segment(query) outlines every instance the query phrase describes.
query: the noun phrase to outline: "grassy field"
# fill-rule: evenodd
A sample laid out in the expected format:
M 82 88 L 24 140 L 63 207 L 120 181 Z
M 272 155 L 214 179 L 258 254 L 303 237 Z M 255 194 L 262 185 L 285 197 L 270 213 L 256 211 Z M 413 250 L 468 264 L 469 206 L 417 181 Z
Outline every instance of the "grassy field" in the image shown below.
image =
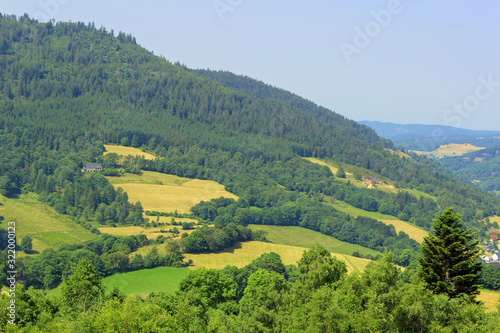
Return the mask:
M 125 156 L 129 155 L 136 156 L 142 156 L 146 159 L 152 160 L 156 159 L 156 156 L 149 153 L 144 152 L 141 150 L 137 148 L 129 147 L 114 145 L 104 145 L 105 149 L 104 155 L 111 153 L 115 153 L 119 155 Z
M 379 252 L 362 246 L 341 241 L 333 237 L 325 235 L 315 231 L 295 226 L 280 226 L 258 225 L 249 225 L 249 227 L 252 231 L 259 230 L 263 230 L 267 232 L 266 237 L 270 242 L 277 244 L 295 246 L 306 248 L 310 248 L 318 243 L 323 246 L 328 250 L 333 253 L 351 255 L 354 251 L 358 251 L 361 255 L 375 255 L 382 254 Z
M 143 296 L 156 291 L 163 291 L 171 293 L 175 292 L 178 288 L 180 281 L 188 274 L 189 270 L 185 268 L 161 267 L 151 269 L 147 269 L 117 274 L 104 278 L 103 282 L 107 289 L 111 290 L 116 287 L 126 294 L 139 294 Z
M 447 156 L 460 156 L 464 154 L 478 150 L 485 149 L 485 147 L 480 147 L 469 144 L 452 144 L 445 145 L 441 145 L 437 150 L 431 152 L 419 151 L 412 151 L 417 154 L 424 155 L 432 155 L 438 158 L 441 158 Z
M 409 235 L 409 237 L 415 240 L 420 243 L 423 241 L 423 237 L 427 236 L 428 232 L 413 225 L 409 223 L 399 220 L 395 217 L 377 212 L 369 212 L 352 206 L 344 202 L 340 201 L 335 201 L 330 204 L 340 211 L 344 212 L 353 216 L 364 216 L 373 218 L 378 220 L 384 223 L 389 225 L 393 225 L 397 233 L 402 231 Z
M 91 233 L 64 215 L 58 213 L 51 207 L 39 202 L 36 194 L 21 195 L 19 199 L 11 199 L 0 195 L 0 215 L 4 216 L 5 220 L 1 223 L 1 227 L 6 228 L 9 221 L 16 221 L 16 234 L 19 241 L 26 235 L 30 236 L 33 240 L 33 250 L 40 252 L 47 248 L 56 248 L 65 243 L 72 244 L 92 239 L 97 236 Z
M 490 220 L 490 222 L 496 222 L 500 224 L 500 216 L 493 216 L 489 218 Z
M 228 265 L 239 267 L 239 268 L 247 265 L 256 258 L 265 253 L 274 252 L 280 255 L 283 263 L 286 265 L 291 264 L 296 264 L 301 257 L 306 248 L 293 246 L 252 241 L 248 242 L 238 243 L 233 247 L 221 252 L 202 254 L 184 254 L 185 258 L 193 260 L 193 266 L 190 266 L 190 270 L 201 267 L 210 268 L 223 268 Z M 356 271 L 361 271 L 372 261 L 343 254 L 338 254 L 332 253 L 337 259 L 342 260 L 346 263 L 349 272 Z
M 491 223 L 496 222 L 500 225 L 500 216 L 491 216 L 493 217 L 489 217 L 489 219 Z M 489 228 L 488 230 L 488 234 L 494 233 L 498 235 L 499 233 L 500 235 L 500 227 L 499 229 L 493 228 Z
M 481 288 L 479 296 L 476 298 L 480 301 L 483 301 L 486 307 L 488 312 L 495 311 L 497 310 L 497 306 L 499 303 L 500 292 L 493 291 L 482 289 Z
M 122 177 L 107 177 L 110 182 L 115 188 L 120 187 L 127 192 L 131 202 L 140 201 L 145 210 L 152 210 L 166 212 L 172 212 L 176 210 L 181 213 L 188 213 L 190 208 L 201 201 L 205 201 L 223 196 L 224 197 L 237 199 L 237 196 L 226 191 L 223 186 L 213 181 L 184 178 L 155 172 L 144 171 L 142 175 L 127 174 Z

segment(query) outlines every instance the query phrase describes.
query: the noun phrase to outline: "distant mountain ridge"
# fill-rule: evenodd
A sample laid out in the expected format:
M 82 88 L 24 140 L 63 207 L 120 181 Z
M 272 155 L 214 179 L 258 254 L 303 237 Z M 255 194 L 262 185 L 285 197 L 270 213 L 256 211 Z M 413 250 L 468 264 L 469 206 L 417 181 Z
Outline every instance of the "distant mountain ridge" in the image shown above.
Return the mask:
M 441 145 L 452 143 L 468 143 L 485 147 L 491 147 L 500 144 L 500 131 L 476 130 L 471 130 L 448 126 L 440 125 L 408 124 L 398 124 L 389 122 L 369 121 L 360 121 L 359 123 L 373 128 L 379 136 L 393 141 L 396 146 L 402 146 L 406 149 L 426 151 L 432 151 L 436 149 Z

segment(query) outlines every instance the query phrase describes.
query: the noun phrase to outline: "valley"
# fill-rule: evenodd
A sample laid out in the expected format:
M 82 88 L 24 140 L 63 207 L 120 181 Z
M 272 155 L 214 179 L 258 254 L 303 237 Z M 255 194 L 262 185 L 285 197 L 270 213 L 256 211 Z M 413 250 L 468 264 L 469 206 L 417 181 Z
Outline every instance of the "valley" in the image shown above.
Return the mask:
M 476 325 L 487 332 L 498 326 L 498 318 L 484 311 L 494 311 L 496 292 L 480 290 L 481 305 L 474 302 L 481 280 L 495 282 L 497 270 L 490 275 L 482 274 L 475 241 L 483 246 L 500 224 L 500 199 L 490 194 L 498 192 L 495 135 L 457 144 L 440 142 L 439 161 L 416 154 L 377 134 L 375 130 L 295 94 L 248 77 L 224 71 L 190 69 L 178 62 L 173 63 L 143 48 L 133 36 L 78 22 L 39 22 L 33 19 L 0 14 L 0 256 L 4 295 L 0 296 L 0 308 L 16 303 L 19 331 L 63 332 L 70 331 L 152 331 L 229 331 L 266 332 L 288 328 L 292 331 L 409 331 L 458 331 Z M 16 237 L 7 230 L 9 221 L 16 221 Z M 4 310 L 0 330 L 10 330 Z M 474 187 L 468 178 L 477 175 L 482 188 Z M 419 135 L 401 138 L 418 146 Z M 15 265 L 8 258 L 13 246 L 17 253 Z M 15 270 L 17 284 L 6 279 Z M 5 294 L 14 285 L 16 296 Z M 475 133 L 459 132 L 461 138 Z M 484 161 L 470 165 L 476 157 Z M 443 242 L 446 235 L 455 242 Z

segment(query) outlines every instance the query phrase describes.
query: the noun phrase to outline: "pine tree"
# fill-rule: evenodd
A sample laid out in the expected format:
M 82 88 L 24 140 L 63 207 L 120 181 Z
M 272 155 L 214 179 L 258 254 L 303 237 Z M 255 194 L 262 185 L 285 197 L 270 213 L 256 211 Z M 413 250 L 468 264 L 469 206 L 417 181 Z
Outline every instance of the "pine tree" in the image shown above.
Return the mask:
M 454 213 L 452 208 L 447 208 L 441 215 L 437 215 L 433 224 L 434 236 L 425 237 L 422 246 L 423 257 L 420 258 L 421 268 L 420 274 L 428 289 L 432 290 L 435 294 L 446 294 L 451 298 L 455 298 L 461 296 L 468 296 L 472 301 L 478 293 L 479 285 L 479 273 L 481 269 L 481 263 L 478 259 L 479 255 L 478 244 L 470 230 L 464 230 L 460 221 L 461 215 Z

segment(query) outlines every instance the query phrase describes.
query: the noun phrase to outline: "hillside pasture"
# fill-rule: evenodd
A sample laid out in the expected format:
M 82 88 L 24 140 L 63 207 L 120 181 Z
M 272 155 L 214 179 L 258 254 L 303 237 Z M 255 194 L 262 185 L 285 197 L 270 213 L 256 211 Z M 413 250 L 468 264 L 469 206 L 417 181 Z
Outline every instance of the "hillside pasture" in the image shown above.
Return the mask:
M 436 197 L 421 191 L 413 189 L 401 188 L 396 188 L 391 182 L 391 180 L 369 170 L 354 166 L 350 165 L 342 165 L 342 166 L 346 173 L 346 178 L 338 178 L 336 179 L 345 182 L 350 181 L 350 183 L 358 187 L 366 187 L 364 180 L 355 180 L 353 173 L 356 172 L 360 173 L 362 176 L 367 177 L 376 176 L 381 180 L 378 184 L 370 185 L 370 189 L 376 189 L 391 193 L 397 193 L 400 191 L 404 191 L 409 193 L 417 197 L 426 197 L 437 201 Z M 325 165 L 329 167 L 334 176 L 338 168 L 331 164 L 316 158 L 304 158 L 309 161 L 321 165 Z M 410 158 L 407 154 L 401 153 L 407 156 Z M 353 171 L 349 173 L 347 170 Z
M 489 228 L 488 230 L 488 234 L 495 234 L 500 235 L 500 228 Z M 490 223 L 497 222 L 500 226 L 500 216 L 491 216 L 493 217 L 489 217 Z
M 249 227 L 252 231 L 263 230 L 267 232 L 266 237 L 270 242 L 277 244 L 294 246 L 306 248 L 310 248 L 318 243 L 323 246 L 332 253 L 350 255 L 356 251 L 363 255 L 369 254 L 375 256 L 381 254 L 380 252 L 355 244 L 353 244 L 341 241 L 331 236 L 325 235 L 319 232 L 295 226 L 282 226 L 260 225 L 249 225 Z
M 186 277 L 189 272 L 189 270 L 185 268 L 163 267 L 158 267 L 151 269 L 146 269 L 124 273 L 118 273 L 103 279 L 104 284 L 108 290 L 112 290 L 116 288 L 127 294 L 138 294 L 144 297 L 153 292 L 162 291 L 170 293 L 175 292 L 178 288 L 180 281 Z
M 498 222 L 496 223 L 500 224 L 500 216 L 493 216 L 488 218 L 491 220 L 489 221 L 493 223 L 494 222 Z
M 422 229 L 407 222 L 402 221 L 393 216 L 384 214 L 377 212 L 371 212 L 360 209 L 341 201 L 335 200 L 330 204 L 335 208 L 340 211 L 344 212 L 353 216 L 363 216 L 373 218 L 382 222 L 385 224 L 394 226 L 397 233 L 401 231 L 405 232 L 410 238 L 415 240 L 420 243 L 424 242 L 423 241 L 424 237 L 428 235 L 428 232 Z
M 485 147 L 480 147 L 470 144 L 464 143 L 466 144 L 457 144 L 451 143 L 446 145 L 442 145 L 435 150 L 431 152 L 409 150 L 415 153 L 421 155 L 432 155 L 438 158 L 441 158 L 447 156 L 460 156 L 470 152 L 485 149 Z
M 193 265 L 188 268 L 193 269 L 202 267 L 209 268 L 215 268 L 222 269 L 228 265 L 235 266 L 239 268 L 246 266 L 261 255 L 265 253 L 274 252 L 280 255 L 284 265 L 295 264 L 301 259 L 304 251 L 308 248 L 253 241 L 249 242 L 239 242 L 234 246 L 223 251 L 213 253 L 191 254 L 184 254 L 186 260 L 192 259 Z M 372 261 L 367 259 L 359 258 L 344 254 L 332 253 L 333 256 L 342 261 L 346 262 L 347 268 L 349 272 L 356 271 L 362 271 Z
M 237 199 L 236 195 L 225 191 L 224 186 L 219 184 L 214 181 L 193 179 L 164 174 L 156 172 L 145 171 L 140 175 L 127 174 L 122 177 L 107 177 L 110 182 L 115 188 L 120 187 L 127 193 L 131 202 L 135 202 L 140 201 L 144 209 L 154 211 L 188 213 L 191 207 L 202 201 L 207 201 L 214 198 L 223 197 Z
M 52 248 L 56 249 L 63 244 L 73 244 L 93 239 L 96 235 L 82 227 L 65 215 L 60 214 L 51 207 L 38 201 L 36 194 L 31 193 L 22 195 L 17 199 L 6 198 L 0 195 L 0 215 L 4 216 L 4 220 L 1 224 L 1 228 L 7 228 L 7 222 L 12 221 L 16 222 L 16 235 L 19 242 L 25 236 L 30 236 L 33 240 L 33 251 L 41 252 L 48 248 Z
M 375 188 L 384 191 L 393 193 L 397 193 L 398 189 L 396 189 L 394 185 L 390 184 L 388 180 L 381 176 L 369 170 L 354 166 L 338 163 L 342 165 L 337 166 L 329 162 L 328 163 L 324 161 L 316 158 L 309 157 L 305 159 L 313 163 L 326 166 L 329 168 L 333 175 L 335 175 L 337 171 L 339 166 L 342 166 L 345 172 L 346 176 L 345 178 L 336 178 L 336 179 L 347 183 L 349 181 L 353 185 L 362 188 L 367 187 L 364 183 L 364 181 L 355 179 L 354 174 L 356 171 L 364 177 L 375 176 L 382 180 L 379 184 L 373 185 L 371 183 L 369 188 Z
M 104 155 L 111 153 L 116 153 L 117 155 L 124 156 L 129 156 L 127 155 L 136 156 L 141 156 L 149 160 L 155 160 L 157 157 L 154 155 L 143 151 L 137 148 L 115 145 L 104 145 L 105 149 Z

